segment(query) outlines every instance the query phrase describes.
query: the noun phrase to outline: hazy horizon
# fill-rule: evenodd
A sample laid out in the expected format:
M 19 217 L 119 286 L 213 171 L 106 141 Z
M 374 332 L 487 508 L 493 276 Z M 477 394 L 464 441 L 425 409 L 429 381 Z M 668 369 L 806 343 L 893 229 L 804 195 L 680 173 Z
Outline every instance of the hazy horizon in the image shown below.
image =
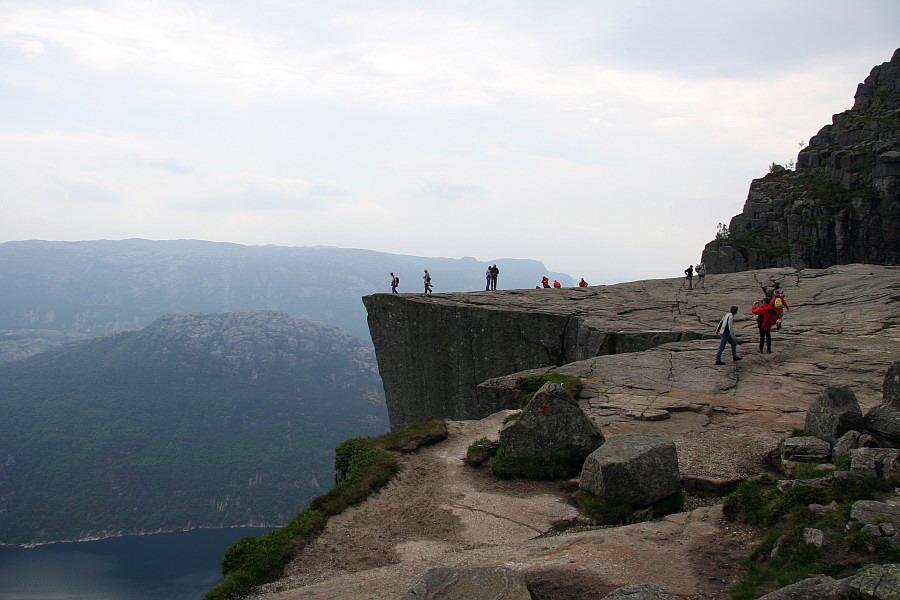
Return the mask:
M 424 4 L 396 1 L 321 6 L 271 0 L 245 5 L 205 2 L 25 1 L 0 4 L 0 240 L 195 239 L 256 245 L 325 246 L 428 257 L 527 258 L 594 283 L 678 276 L 715 234 L 716 226 L 741 210 L 751 179 L 765 175 L 768 164 L 795 159 L 799 145 L 852 103 L 855 89 L 872 67 L 890 59 L 900 30 L 900 5 L 889 1 L 756 3 L 751 6 L 650 2 Z

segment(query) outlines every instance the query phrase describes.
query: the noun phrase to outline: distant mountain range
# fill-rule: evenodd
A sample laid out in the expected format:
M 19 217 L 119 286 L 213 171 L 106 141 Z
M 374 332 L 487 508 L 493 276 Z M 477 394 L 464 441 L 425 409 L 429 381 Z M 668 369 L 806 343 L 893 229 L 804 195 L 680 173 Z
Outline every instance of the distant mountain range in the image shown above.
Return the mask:
M 381 433 L 389 427 L 372 347 L 338 329 L 274 312 L 165 316 L 144 329 L 72 344 L 0 366 L 0 543 L 24 543 L 186 527 L 281 523 L 303 506 L 309 497 L 331 487 L 333 447 L 348 437 Z M 56 251 L 37 259 L 43 288 L 55 292 L 43 310 L 58 310 L 53 321 L 70 324 L 85 323 L 135 325 L 150 309 L 132 311 L 126 321 L 127 297 L 144 298 L 132 280 L 110 278 L 112 267 L 65 274 L 61 283 L 50 278 Z M 184 263 L 164 277 L 159 270 L 164 259 L 152 260 L 126 261 L 135 272 L 139 263 L 163 279 L 148 282 L 148 288 L 161 291 L 169 281 L 194 290 L 197 298 L 212 298 L 212 288 L 199 277 L 192 283 L 185 275 L 193 270 Z M 65 290 L 77 290 L 92 301 L 94 309 L 63 310 Z M 101 310 L 103 297 L 109 310 Z
M 499 265 L 499 288 L 533 288 L 547 270 L 541 262 L 506 258 L 483 263 L 472 258 L 454 259 L 407 256 L 363 250 L 323 247 L 248 246 L 193 240 L 159 241 L 135 240 L 70 242 L 32 241 L 0 243 L 0 362 L 23 358 L 73 339 L 139 329 L 166 313 L 208 313 L 249 310 L 275 310 L 337 326 L 369 342 L 369 336 L 361 296 L 379 291 L 389 291 L 389 272 L 400 275 L 400 292 L 421 292 L 423 269 L 430 270 L 436 292 L 477 290 L 484 288 L 484 272 L 489 263 Z M 558 273 L 546 273 L 570 286 L 571 277 Z

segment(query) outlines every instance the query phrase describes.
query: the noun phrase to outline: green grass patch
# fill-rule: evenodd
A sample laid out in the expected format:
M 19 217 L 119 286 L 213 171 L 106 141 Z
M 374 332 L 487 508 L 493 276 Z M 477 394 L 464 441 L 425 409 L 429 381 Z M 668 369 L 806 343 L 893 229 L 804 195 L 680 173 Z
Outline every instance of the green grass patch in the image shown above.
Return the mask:
M 505 425 L 510 422 L 517 420 L 522 417 L 522 413 L 520 410 L 519 412 L 515 412 L 510 414 L 505 417 L 503 421 L 503 425 Z
M 856 500 L 872 498 L 874 482 L 836 483 L 826 487 L 795 486 L 780 494 L 777 489 L 777 479 L 764 475 L 745 480 L 726 500 L 723 508 L 726 518 L 765 530 L 765 539 L 743 563 L 744 574 L 730 592 L 733 600 L 750 600 L 820 572 L 838 578 L 851 574 L 865 564 L 900 561 L 900 551 L 881 540 L 874 540 L 864 535 L 857 525 L 846 531 L 851 505 Z M 803 542 L 804 528 L 817 528 L 824 532 L 827 543 L 820 549 Z M 838 510 L 817 514 L 809 510 L 809 504 L 829 505 L 833 500 L 838 504 Z
M 792 431 L 791 437 L 806 437 L 810 435 L 804 430 L 798 428 L 794 428 Z
M 494 455 L 499 447 L 499 442 L 483 437 L 474 442 L 468 447 L 464 461 L 467 464 L 471 466 L 479 466 L 485 462 Z
M 819 464 L 803 463 L 796 463 L 793 474 L 793 479 L 813 479 L 822 477 L 828 475 L 829 472 L 818 469 Z
M 505 455 L 501 446 L 491 461 L 491 471 L 494 476 L 501 478 L 556 479 L 572 477 L 580 473 L 584 461 L 563 461 L 547 458 L 529 458 L 509 457 Z
M 850 470 L 851 462 L 851 458 L 849 452 L 845 452 L 840 454 L 835 457 L 833 463 L 837 470 Z
M 255 588 L 280 577 L 285 566 L 300 548 L 316 539 L 324 528 L 329 517 L 338 514 L 347 508 L 361 502 L 388 482 L 398 470 L 396 455 L 389 449 L 406 450 L 410 445 L 437 436 L 443 428 L 443 437 L 446 437 L 446 423 L 441 419 L 431 419 L 423 423 L 412 425 L 399 431 L 372 438 L 353 438 L 342 443 L 335 451 L 335 467 L 339 481 L 329 492 L 312 500 L 308 508 L 296 516 L 285 526 L 262 536 L 241 538 L 226 551 L 222 564 L 223 580 L 205 595 L 205 600 L 228 600 L 246 596 Z
M 438 442 L 446 438 L 448 433 L 445 419 L 433 417 L 427 420 L 409 425 L 395 432 L 390 432 L 376 438 L 371 438 L 373 445 L 388 450 L 410 452 L 422 446 Z
M 544 384 L 549 382 L 561 384 L 572 397 L 576 398 L 583 388 L 583 384 L 579 378 L 574 376 L 553 372 L 548 373 L 530 375 L 519 381 L 517 387 L 523 394 L 521 401 L 521 407 L 527 405 L 534 395 Z
M 636 507 L 626 503 L 616 503 L 602 498 L 582 489 L 578 489 L 572 496 L 572 501 L 581 513 L 599 525 L 617 525 L 632 522 Z M 678 492 L 652 505 L 652 516 L 655 518 L 679 512 L 683 509 L 685 497 L 680 489 Z

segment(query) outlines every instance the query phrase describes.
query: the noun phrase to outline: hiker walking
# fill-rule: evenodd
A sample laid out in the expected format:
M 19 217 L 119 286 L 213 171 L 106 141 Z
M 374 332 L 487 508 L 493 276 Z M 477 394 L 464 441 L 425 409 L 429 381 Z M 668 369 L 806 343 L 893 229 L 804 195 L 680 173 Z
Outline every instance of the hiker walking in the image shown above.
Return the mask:
M 486 284 L 485 291 L 489 291 L 491 289 L 492 277 L 492 269 L 489 265 L 485 272 Z
M 398 294 L 397 289 L 397 288 L 399 284 L 399 277 L 397 276 L 392 272 L 390 273 L 391 279 L 391 284 L 390 282 L 392 293 L 393 294 Z
M 689 288 L 687 289 L 693 289 L 692 286 L 693 275 L 694 273 L 693 265 L 690 265 L 684 272 L 686 276 L 686 278 L 688 282 Z
M 771 336 L 771 330 L 779 318 L 774 306 L 774 300 L 768 301 L 756 301 L 751 309 L 753 314 L 757 315 L 757 323 L 760 335 L 759 344 L 759 352 L 762 353 L 765 345 L 767 353 L 771 353 L 771 347 L 772 343 Z
M 785 297 L 780 289 L 777 288 L 773 290 L 772 299 L 772 305 L 777 317 L 775 328 L 780 330 L 782 325 L 781 319 L 782 319 L 784 311 L 789 310 L 789 306 Z
M 496 291 L 497 287 L 497 281 L 499 273 L 499 269 L 495 263 L 494 265 L 490 267 L 491 278 L 490 285 L 491 290 Z
M 743 359 L 737 355 L 736 346 L 736 339 L 734 335 L 734 317 L 738 311 L 738 306 L 732 306 L 729 311 L 722 318 L 717 326 L 716 333 L 720 335 L 720 340 L 716 357 L 715 365 L 724 365 L 725 363 L 721 360 L 726 344 L 730 344 L 734 363 Z
M 705 280 L 706 270 L 705 263 L 702 262 L 697 265 L 695 270 L 697 275 L 698 281 L 699 286 L 705 288 Z
M 425 269 L 423 278 L 424 288 L 424 295 L 428 295 L 432 293 L 432 282 L 431 277 L 427 269 Z

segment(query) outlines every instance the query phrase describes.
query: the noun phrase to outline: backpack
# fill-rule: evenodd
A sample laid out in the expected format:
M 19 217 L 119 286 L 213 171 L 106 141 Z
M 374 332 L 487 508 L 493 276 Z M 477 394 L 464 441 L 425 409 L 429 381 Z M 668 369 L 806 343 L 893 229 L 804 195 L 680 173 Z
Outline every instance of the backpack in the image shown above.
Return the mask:
M 399 277 L 397 276 L 395 276 L 393 281 L 392 284 L 395 287 L 399 285 Z
M 774 304 L 774 308 L 778 309 L 782 309 L 783 307 L 783 301 L 781 297 L 777 297 L 775 300 Z

